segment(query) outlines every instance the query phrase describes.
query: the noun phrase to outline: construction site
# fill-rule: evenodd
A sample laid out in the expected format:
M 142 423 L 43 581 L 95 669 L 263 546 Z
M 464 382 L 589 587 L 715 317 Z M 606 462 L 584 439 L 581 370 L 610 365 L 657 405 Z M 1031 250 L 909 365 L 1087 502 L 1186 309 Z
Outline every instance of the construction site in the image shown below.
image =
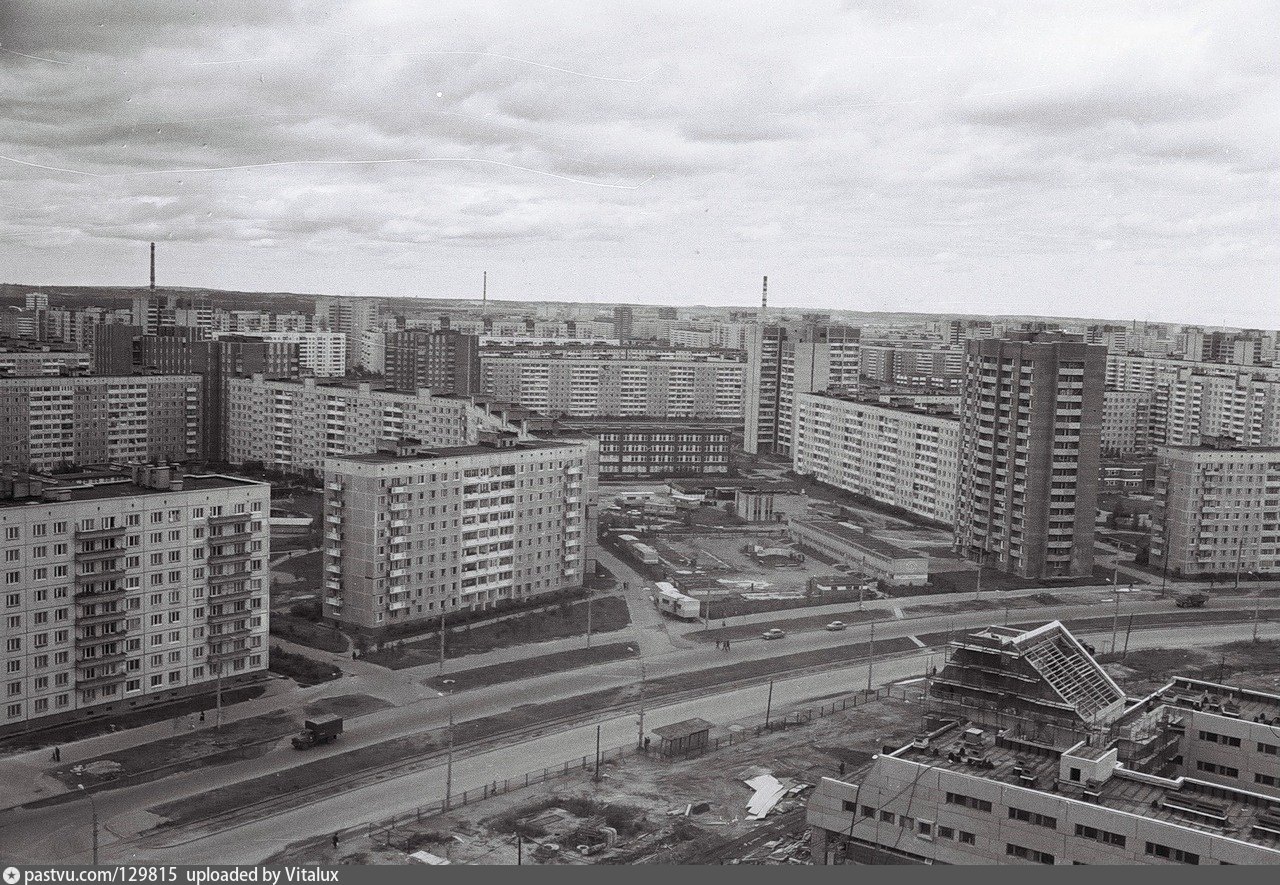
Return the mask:
M 915 686 L 882 691 L 870 698 L 832 699 L 814 710 L 783 711 L 772 728 L 755 734 L 757 722 L 713 727 L 706 743 L 688 755 L 665 757 L 655 744 L 650 753 L 610 752 L 597 770 L 592 758 L 575 766 L 536 773 L 529 786 L 471 799 L 442 813 L 438 809 L 373 823 L 344 834 L 337 849 L 327 840 L 295 846 L 271 863 L 454 864 L 809 863 L 805 800 L 822 777 L 863 769 L 884 744 L 907 740 L 920 729 L 920 689 Z

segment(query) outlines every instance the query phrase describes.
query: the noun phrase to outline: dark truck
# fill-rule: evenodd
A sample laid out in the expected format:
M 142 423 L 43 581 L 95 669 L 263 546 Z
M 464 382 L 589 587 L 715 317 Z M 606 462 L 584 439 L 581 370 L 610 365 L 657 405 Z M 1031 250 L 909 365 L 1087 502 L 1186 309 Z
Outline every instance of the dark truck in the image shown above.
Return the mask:
M 314 719 L 309 719 L 304 722 L 304 730 L 298 735 L 292 738 L 292 746 L 298 750 L 303 750 L 334 741 L 343 732 L 343 718 L 338 716 L 328 716 Z
M 1194 608 L 1203 607 L 1209 598 L 1207 594 L 1201 593 L 1185 593 L 1177 595 L 1175 603 L 1177 607 L 1186 608 Z

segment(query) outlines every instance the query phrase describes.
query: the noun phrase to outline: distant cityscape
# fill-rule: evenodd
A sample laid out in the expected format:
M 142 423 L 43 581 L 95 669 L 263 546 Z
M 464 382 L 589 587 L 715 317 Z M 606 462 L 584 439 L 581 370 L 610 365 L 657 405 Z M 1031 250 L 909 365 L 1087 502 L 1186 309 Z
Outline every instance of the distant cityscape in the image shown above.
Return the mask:
M 865 641 L 866 703 L 888 697 L 872 681 L 877 642 L 927 656 L 915 703 L 925 724 L 904 744 L 805 785 L 797 776 L 789 857 L 819 863 L 1280 863 L 1280 776 L 1275 737 L 1280 695 L 1177 674 L 1141 698 L 1128 695 L 1057 613 L 1090 620 L 1054 593 L 1097 593 L 1115 655 L 1123 594 L 1143 618 L 1166 598 L 1192 610 L 1229 585 L 1257 641 L 1260 604 L 1242 595 L 1280 577 L 1280 332 L 1168 324 L 910 315 L 895 318 L 773 307 L 710 308 L 471 301 L 450 305 L 381 298 L 257 296 L 251 310 L 230 296 L 156 287 L 154 246 L 151 287 L 84 307 L 84 296 L 49 286 L 4 299 L 0 317 L 0 518 L 4 533 L 4 686 L 0 741 L 31 741 L 150 709 L 223 710 L 224 694 L 253 689 L 270 673 L 307 687 L 328 667 L 417 666 L 451 696 L 446 644 L 530 613 L 584 608 L 586 647 L 611 610 L 684 649 L 715 638 L 717 649 L 814 611 L 884 612 L 901 626 L 921 601 L 970 599 L 977 619 L 993 593 L 1006 626 L 961 623 L 925 642 L 919 629 Z M 635 751 L 677 758 L 708 751 L 713 722 L 688 719 L 646 732 L 643 694 Z M 455 723 L 449 708 L 449 778 L 440 814 L 451 808 Z M 1008 626 L 1009 606 L 1026 604 L 1042 624 Z M 816 634 L 828 653 L 849 625 L 838 619 Z M 311 719 L 302 746 L 337 739 Z M 639 655 L 643 693 L 646 641 L 639 633 L 622 656 Z M 752 658 L 763 666 L 786 647 L 763 642 Z M 288 577 L 294 558 L 312 570 Z

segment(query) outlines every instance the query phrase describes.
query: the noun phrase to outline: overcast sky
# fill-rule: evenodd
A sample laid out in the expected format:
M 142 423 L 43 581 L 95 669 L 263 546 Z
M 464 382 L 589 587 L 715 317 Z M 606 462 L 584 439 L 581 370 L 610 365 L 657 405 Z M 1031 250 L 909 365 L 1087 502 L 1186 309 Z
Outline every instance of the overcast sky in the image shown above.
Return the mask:
M 1036 313 L 1279 327 L 1277 161 L 1280 156 L 1280 3 L 1263 2 L 915 2 L 911 0 L 788 2 L 292 2 L 281 0 L 3 2 L 0 23 L 0 280 L 36 283 L 145 284 L 147 240 L 160 241 L 160 284 L 368 295 L 476 297 L 486 268 L 492 297 L 754 305 L 762 273 L 770 276 L 771 304 L 879 310 Z

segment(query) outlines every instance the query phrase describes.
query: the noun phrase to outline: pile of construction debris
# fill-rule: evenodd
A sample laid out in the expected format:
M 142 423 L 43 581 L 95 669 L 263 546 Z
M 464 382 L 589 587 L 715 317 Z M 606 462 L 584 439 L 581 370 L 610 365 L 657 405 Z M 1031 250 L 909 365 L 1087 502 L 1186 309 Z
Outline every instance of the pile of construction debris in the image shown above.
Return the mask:
M 746 804 L 747 811 L 746 820 L 760 820 L 775 812 L 784 813 L 799 806 L 802 795 L 814 785 L 789 779 L 779 779 L 774 777 L 771 771 L 754 765 L 743 773 L 742 781 L 754 791 Z

